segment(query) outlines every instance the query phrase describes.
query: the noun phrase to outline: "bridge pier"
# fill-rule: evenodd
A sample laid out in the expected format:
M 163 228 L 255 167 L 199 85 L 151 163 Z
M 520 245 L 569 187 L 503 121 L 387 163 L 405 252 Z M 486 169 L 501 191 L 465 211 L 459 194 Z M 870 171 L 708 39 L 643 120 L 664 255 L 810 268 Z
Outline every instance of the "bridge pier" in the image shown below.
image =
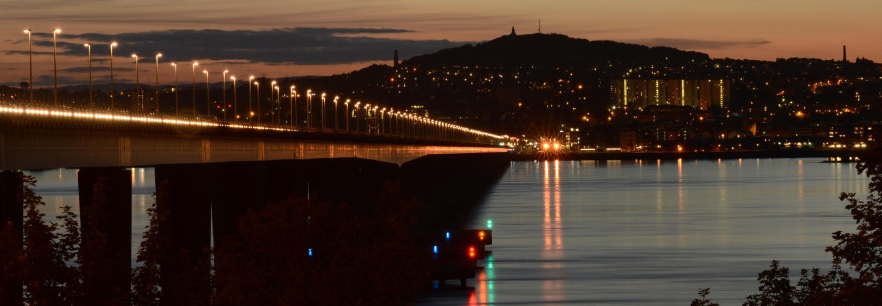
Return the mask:
M 11 235 L 11 237 L 0 237 L 0 239 L 4 238 L 8 238 L 9 245 L 2 252 L 8 255 L 16 256 L 22 251 L 23 217 L 23 199 L 22 195 L 23 187 L 23 173 L 16 171 L 11 171 L 7 170 L 0 172 L 0 230 L 7 234 Z M 4 267 L 7 265 L 17 266 L 19 264 L 13 260 L 13 257 L 9 257 L 9 261 L 0 262 L 0 269 L 6 270 L 2 283 L 0 283 L 0 296 L 4 296 L 5 302 L 14 305 L 23 305 L 23 291 L 21 274 L 15 273 L 10 273 L 5 268 L 15 269 L 12 267 Z
M 511 165 L 507 153 L 476 153 L 472 154 L 459 154 L 429 155 L 401 164 L 403 188 L 411 195 L 419 199 L 422 204 L 417 211 L 418 229 L 423 230 L 437 230 L 460 226 L 487 194 L 488 190 L 493 186 Z
M 97 303 L 103 298 L 102 293 L 113 293 L 113 297 L 127 297 L 130 290 L 131 277 L 132 213 L 132 185 L 131 170 L 115 167 L 104 168 L 83 168 L 78 171 L 78 181 L 82 242 L 83 280 L 88 298 Z
M 210 263 L 211 206 L 210 185 L 211 181 L 206 175 L 207 164 L 184 164 L 182 165 L 161 165 L 155 167 L 155 172 L 157 191 L 156 213 L 160 214 L 159 234 L 168 245 L 160 247 L 165 251 L 161 256 L 160 263 L 162 270 L 160 281 L 163 304 L 169 305 L 188 304 L 207 305 L 210 301 L 210 272 L 208 268 Z

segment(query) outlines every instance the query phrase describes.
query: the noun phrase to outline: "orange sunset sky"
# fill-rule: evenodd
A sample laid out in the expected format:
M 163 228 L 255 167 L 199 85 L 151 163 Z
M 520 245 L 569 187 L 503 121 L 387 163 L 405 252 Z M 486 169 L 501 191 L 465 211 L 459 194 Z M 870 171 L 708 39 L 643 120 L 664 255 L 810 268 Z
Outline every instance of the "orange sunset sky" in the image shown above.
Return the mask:
M 734 1 L 645 0 L 601 1 L 549 0 L 543 1 L 455 0 L 266 1 L 198 0 L 160 0 L 144 1 L 122 0 L 5 0 L 0 3 L 0 76 L 0 84 L 16 85 L 28 79 L 28 38 L 23 29 L 32 29 L 34 80 L 38 87 L 51 86 L 53 67 L 53 28 L 63 29 L 56 37 L 59 85 L 87 84 L 88 55 L 84 43 L 91 43 L 94 80 L 99 83 L 109 80 L 109 43 L 116 40 L 120 45 L 113 50 L 115 79 L 123 82 L 135 79 L 133 53 L 139 54 L 141 74 L 156 72 L 156 52 L 164 53 L 159 60 L 160 82 L 168 85 L 174 77 L 171 62 L 178 63 L 179 78 L 189 77 L 192 61 L 200 62 L 198 74 L 207 69 L 220 82 L 220 71 L 227 69 L 240 78 L 250 75 L 278 77 L 345 73 L 375 63 L 391 64 L 393 50 L 398 49 L 403 59 L 459 45 L 489 40 L 509 33 L 513 25 L 520 34 L 538 32 L 540 21 L 542 33 L 558 33 L 591 40 L 610 40 L 650 45 L 662 45 L 707 53 L 712 57 L 769 60 L 792 57 L 842 59 L 842 45 L 848 45 L 848 59 L 863 57 L 882 62 L 882 23 L 878 17 L 882 11 L 882 1 L 780 1 L 756 0 Z

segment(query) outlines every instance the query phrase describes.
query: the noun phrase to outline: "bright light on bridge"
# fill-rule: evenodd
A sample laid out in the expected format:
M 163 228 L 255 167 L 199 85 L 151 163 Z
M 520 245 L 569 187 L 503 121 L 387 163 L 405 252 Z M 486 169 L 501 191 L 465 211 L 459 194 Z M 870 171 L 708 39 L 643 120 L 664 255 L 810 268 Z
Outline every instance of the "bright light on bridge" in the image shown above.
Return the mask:
M 312 131 L 289 126 L 257 124 L 249 123 L 244 124 L 231 121 L 209 118 L 172 116 L 168 115 L 146 114 L 140 115 L 121 112 L 98 112 L 83 110 L 72 110 L 41 107 L 32 107 L 0 105 L 0 114 L 9 114 L 36 117 L 65 118 L 83 120 L 146 123 L 150 124 L 207 127 L 225 127 L 241 129 L 262 130 L 289 132 L 299 132 Z M 417 123 L 428 128 L 442 129 L 472 136 L 464 139 L 473 142 L 485 142 L 471 137 L 497 139 L 501 139 L 505 137 L 465 127 L 455 125 L 423 117 L 412 116 L 412 123 Z M 441 136 L 426 133 L 425 138 L 438 138 L 442 140 L 453 140 L 457 139 L 447 136 L 445 131 Z

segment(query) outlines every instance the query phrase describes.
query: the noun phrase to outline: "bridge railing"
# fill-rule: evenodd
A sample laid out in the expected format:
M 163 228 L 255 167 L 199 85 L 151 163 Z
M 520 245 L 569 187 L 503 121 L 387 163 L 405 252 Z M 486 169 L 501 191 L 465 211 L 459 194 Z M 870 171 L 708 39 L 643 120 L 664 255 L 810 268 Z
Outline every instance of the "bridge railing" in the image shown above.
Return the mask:
M 364 137 L 390 138 L 446 142 L 468 143 L 495 146 L 503 140 L 504 136 L 494 134 L 422 116 L 399 113 L 374 114 L 369 118 L 367 114 L 363 117 L 355 116 L 356 124 L 346 124 L 346 128 L 309 127 L 291 123 L 269 123 L 238 119 L 224 119 L 212 116 L 177 115 L 150 112 L 139 112 L 116 109 L 98 109 L 65 105 L 58 106 L 44 105 L 35 105 L 21 102 L 0 100 L 0 116 L 16 116 L 26 120 L 47 120 L 58 119 L 79 120 L 84 123 L 99 122 L 103 124 L 124 123 L 139 123 L 149 125 L 179 125 L 201 127 L 223 127 L 252 130 L 270 130 L 285 133 L 302 133 L 320 135 L 348 135 Z

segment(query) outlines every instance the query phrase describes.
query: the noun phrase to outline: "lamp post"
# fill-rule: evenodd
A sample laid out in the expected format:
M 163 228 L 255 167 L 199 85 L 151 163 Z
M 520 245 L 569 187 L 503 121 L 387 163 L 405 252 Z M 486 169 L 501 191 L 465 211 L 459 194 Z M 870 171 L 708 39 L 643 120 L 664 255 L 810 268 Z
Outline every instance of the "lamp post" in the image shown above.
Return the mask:
M 356 132 L 359 132 L 360 130 L 360 123 L 358 119 L 358 110 L 361 103 L 360 104 L 360 101 L 354 105 L 355 112 L 356 128 Z
M 270 115 L 271 123 L 273 123 L 275 119 L 275 112 L 274 114 L 275 109 L 274 102 L 274 98 L 273 93 L 275 86 L 278 83 L 274 80 L 270 82 Z
M 234 98 L 234 103 L 233 107 L 234 111 L 234 119 L 236 120 L 240 119 L 238 117 L 237 95 L 236 90 L 236 77 L 231 75 L 230 79 L 232 80 L 233 84 L 232 83 Z
M 28 35 L 29 63 L 29 68 L 30 72 L 29 77 L 29 84 L 28 84 L 30 96 L 30 104 L 33 104 L 33 73 L 32 50 L 32 46 L 31 37 L 32 31 L 29 29 L 25 29 L 24 32 Z
M 368 124 L 368 120 L 370 116 L 370 109 L 371 104 L 365 104 L 365 105 L 363 108 L 365 114 L 363 117 L 366 123 L 366 128 L 365 130 L 369 135 L 370 131 L 370 125 Z
M 91 49 L 91 45 L 87 43 L 83 46 L 87 48 L 88 55 L 89 77 L 89 95 L 90 107 L 94 109 L 93 96 L 92 75 L 92 70 Z
M 159 89 L 159 76 L 158 78 L 159 72 L 159 58 L 163 56 L 162 55 L 161 53 L 157 53 L 155 57 L 156 61 L 156 72 L 155 70 L 156 82 L 156 112 L 158 115 L 159 111 L 159 101 L 160 97 L 159 94 L 160 90 Z
M 222 96 L 223 94 L 222 103 L 222 109 L 224 116 L 225 121 L 227 119 L 226 112 L 227 105 L 226 100 L 226 74 L 230 72 L 229 71 L 225 69 L 222 73 L 223 77 L 222 76 L 223 83 Z
M 276 98 L 275 99 L 271 99 L 274 104 L 273 107 L 274 111 L 275 109 L 275 101 L 279 101 L 278 106 L 278 117 L 276 122 L 277 124 L 281 124 L 281 106 L 280 87 L 278 86 L 274 86 L 273 89 L 274 89 L 276 94 Z
M 249 96 L 248 101 L 249 99 L 249 106 L 248 113 L 249 123 L 251 120 L 252 115 L 253 117 L 252 98 L 251 85 L 255 77 L 253 75 L 249 77 L 248 87 L 249 89 Z
M 179 109 L 178 110 L 179 105 L 178 96 L 178 83 L 177 66 L 174 62 L 170 64 L 172 65 L 174 69 L 174 88 L 173 88 L 175 95 L 175 115 L 178 115 Z
M 53 54 L 54 76 L 54 103 L 56 107 L 58 104 L 58 98 L 57 77 L 57 41 L 56 43 L 57 34 L 61 33 L 61 28 L 56 28 L 53 32 Z
M 114 108 L 114 104 L 115 99 L 114 97 L 115 93 L 114 88 L 113 65 L 113 47 L 117 46 L 118 45 L 115 41 L 110 44 L 110 77 L 111 93 L 110 98 L 111 96 L 111 110 L 115 109 Z
M 296 86 L 292 86 L 293 91 L 294 95 L 294 100 L 293 111 L 295 126 L 299 126 L 298 106 L 297 101 L 298 95 L 296 90 Z
M 205 73 L 206 79 L 206 93 L 207 111 L 206 115 L 210 117 L 210 97 L 209 78 L 209 73 L 207 70 L 203 70 L 204 75 Z
M 348 111 L 350 101 L 351 101 L 350 99 L 346 99 L 345 104 L 344 102 L 345 108 L 345 119 L 346 119 L 345 123 L 345 127 L 347 132 L 349 131 L 349 119 L 350 115 Z
M 325 121 L 324 123 L 325 117 L 325 107 L 326 95 L 327 94 L 323 93 L 321 95 L 321 128 L 319 129 L 324 129 L 325 127 Z
M 192 75 L 192 113 L 194 117 L 196 114 L 196 93 L 195 72 L 195 67 L 199 65 L 198 62 L 193 62 L 191 66 L 192 70 L 191 69 Z
M 289 114 L 291 127 L 292 126 L 294 125 L 294 117 L 293 119 L 294 113 L 294 107 L 293 101 L 295 93 L 295 87 L 293 84 L 290 88 L 289 101 L 289 109 L 291 113 Z
M 256 122 L 260 123 L 261 121 L 260 101 L 259 94 L 259 83 L 258 81 L 254 81 L 254 84 L 256 88 L 255 91 L 256 91 L 257 109 L 257 113 L 258 121 Z
M 138 64 L 138 58 L 139 60 L 138 55 L 133 53 L 132 56 L 135 60 L 136 81 L 135 101 L 132 107 L 134 112 L 135 108 L 139 106 L 140 103 L 139 103 L 138 99 L 140 95 L 139 75 Z
M 335 96 L 333 101 L 334 103 L 335 108 L 334 115 L 334 121 L 335 125 L 334 126 L 334 130 L 338 130 L 339 129 L 338 120 L 338 104 L 339 96 Z
M 307 106 L 306 110 L 307 114 L 307 126 L 312 129 L 312 115 L 311 100 L 312 94 L 311 89 L 308 89 L 306 93 L 307 97 Z
M 380 110 L 380 114 L 379 119 L 381 124 L 380 125 L 380 132 L 381 134 L 385 134 L 386 133 L 385 128 L 385 119 L 384 115 L 386 111 L 386 110 L 385 106 L 384 108 Z

